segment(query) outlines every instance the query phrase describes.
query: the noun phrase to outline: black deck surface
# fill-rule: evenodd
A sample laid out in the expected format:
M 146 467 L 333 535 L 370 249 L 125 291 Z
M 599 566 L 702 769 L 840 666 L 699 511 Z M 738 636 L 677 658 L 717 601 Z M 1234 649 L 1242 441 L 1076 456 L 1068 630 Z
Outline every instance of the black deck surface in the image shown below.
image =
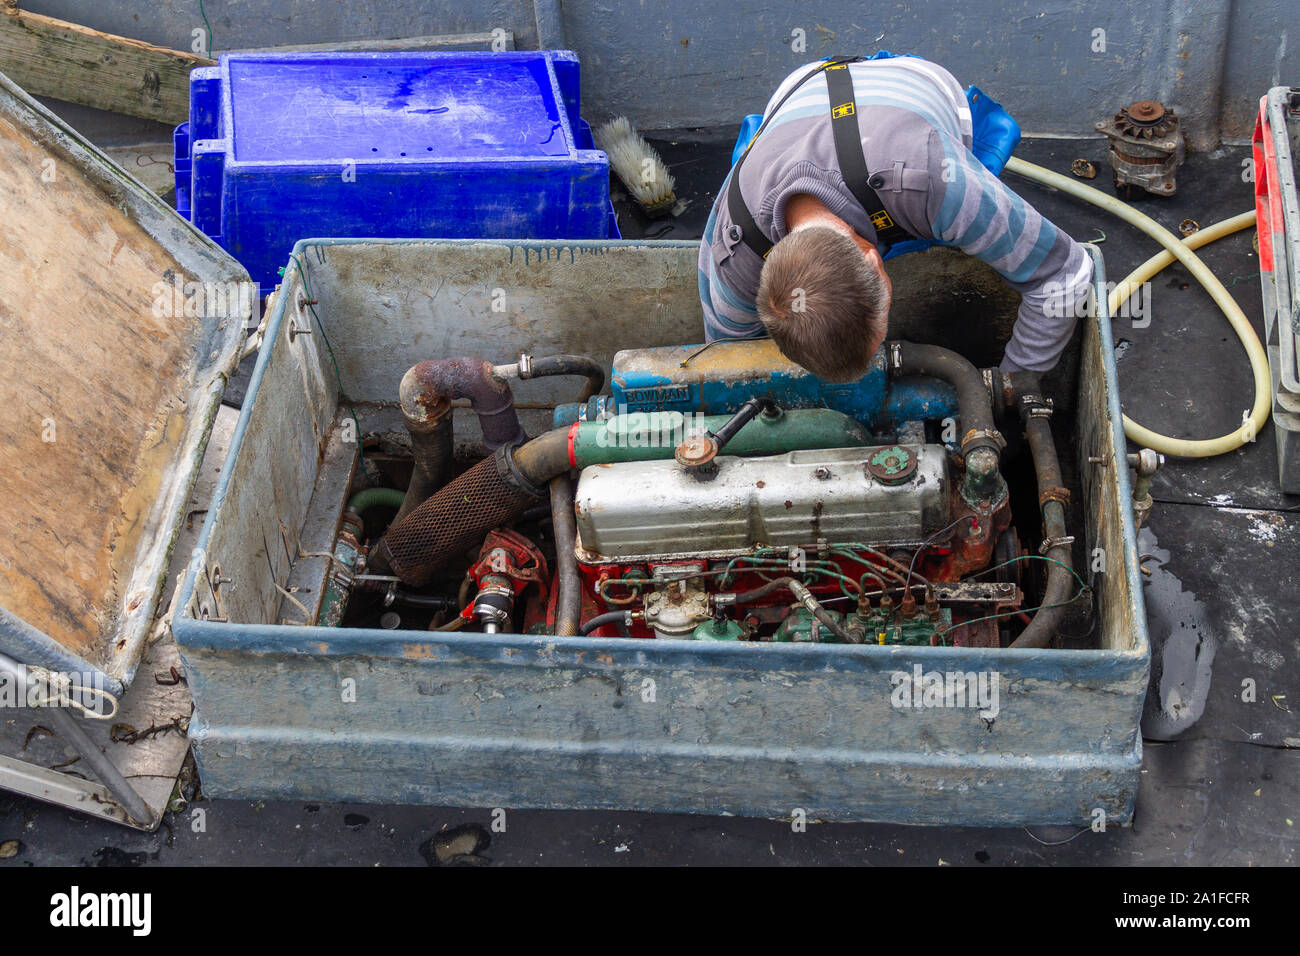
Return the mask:
M 1170 461 L 1155 481 L 1156 506 L 1141 548 L 1153 556 L 1146 594 L 1156 654 L 1171 635 L 1187 649 L 1180 660 L 1191 668 L 1186 693 L 1194 698 L 1212 654 L 1212 676 L 1200 721 L 1172 741 L 1147 739 L 1135 824 L 1100 833 L 1074 828 L 922 828 L 869 824 L 815 824 L 801 834 L 779 821 L 605 812 L 509 811 L 505 833 L 493 833 L 480 858 L 499 864 L 767 864 L 972 865 L 1027 864 L 1295 864 L 1300 835 L 1300 637 L 1296 628 L 1300 555 L 1300 498 L 1278 493 L 1272 425 L 1248 448 L 1206 462 Z M 491 824 L 490 810 L 205 800 L 206 833 L 194 834 L 187 815 L 171 816 L 156 834 L 142 834 L 0 792 L 0 841 L 19 840 L 21 852 L 0 866 L 55 864 L 117 865 L 274 864 L 424 865 L 434 858 L 428 842 L 446 827 Z M 1251 379 L 1243 350 L 1208 295 L 1176 264 L 1155 279 L 1154 319 L 1147 329 L 1115 320 L 1122 398 L 1127 413 L 1149 427 L 1190 437 L 1210 437 L 1233 429 L 1251 403 Z M 624 205 L 619 211 L 625 238 L 697 239 L 715 191 L 728 169 L 731 133 L 691 131 L 655 140 L 690 206 L 677 220 L 647 223 Z M 1206 225 L 1253 207 L 1253 185 L 1242 178 L 1244 147 L 1191 156 L 1179 174 L 1177 197 L 1143 202 L 1142 209 L 1175 231 L 1185 217 Z M 1078 240 L 1100 239 L 1110 279 L 1118 280 L 1159 249 L 1156 244 L 1108 214 L 1008 174 L 1003 178 Z M 1258 267 L 1248 230 L 1201 250 L 1203 256 L 1263 334 Z M 1064 173 L 1075 157 L 1090 158 L 1104 171 L 1093 184 L 1108 188 L 1102 140 L 1024 142 L 1016 154 Z M 1255 702 L 1242 701 L 1244 680 L 1255 683 Z

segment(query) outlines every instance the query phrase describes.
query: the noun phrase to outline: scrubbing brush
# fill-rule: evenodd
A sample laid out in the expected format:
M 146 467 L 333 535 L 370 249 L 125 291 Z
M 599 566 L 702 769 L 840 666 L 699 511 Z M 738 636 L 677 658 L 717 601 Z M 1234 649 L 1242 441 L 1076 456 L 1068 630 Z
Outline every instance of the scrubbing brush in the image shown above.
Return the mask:
M 658 154 L 632 126 L 626 117 L 618 117 L 596 129 L 593 134 L 596 145 L 608 155 L 612 170 L 648 217 L 655 218 L 669 215 L 676 201 L 674 190 L 675 180 Z

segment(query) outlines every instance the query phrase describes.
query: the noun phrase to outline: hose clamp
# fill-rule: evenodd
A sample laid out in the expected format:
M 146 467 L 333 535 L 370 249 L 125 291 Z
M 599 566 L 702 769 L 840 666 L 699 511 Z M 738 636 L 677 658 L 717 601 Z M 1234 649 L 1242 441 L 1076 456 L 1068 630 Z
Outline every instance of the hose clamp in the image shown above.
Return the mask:
M 1075 536 L 1063 536 L 1055 538 L 1048 537 L 1043 540 L 1040 546 L 1039 552 L 1044 555 L 1049 551 L 1057 547 L 1066 547 L 1072 545 L 1075 540 Z
M 1054 411 L 1054 403 L 1052 399 L 1031 393 L 1021 396 L 1022 414 L 1027 417 L 1034 418 L 1051 418 Z
M 899 341 L 889 342 L 890 364 L 891 369 L 896 372 L 901 370 L 903 366 L 902 344 Z
M 509 364 L 496 365 L 492 366 L 492 374 L 499 378 L 506 379 L 516 378 L 522 380 L 531 379 L 533 372 L 533 357 L 527 353 L 521 353 L 517 362 Z
M 514 460 L 514 452 L 519 447 L 519 443 L 508 443 L 501 446 L 494 452 L 495 465 L 499 477 L 506 486 L 521 493 L 538 499 L 546 497 L 549 492 L 548 487 L 534 484 L 519 470 Z
M 1063 506 L 1068 506 L 1070 502 L 1070 490 L 1061 486 L 1051 486 L 1046 488 L 1040 493 L 1039 500 L 1040 507 L 1051 501 L 1057 501 Z
M 979 440 L 986 439 L 993 441 L 1000 450 L 1005 449 L 1006 445 L 1006 441 L 1004 437 L 997 429 L 975 429 L 966 433 L 963 437 L 961 446 L 964 453 L 967 446 Z

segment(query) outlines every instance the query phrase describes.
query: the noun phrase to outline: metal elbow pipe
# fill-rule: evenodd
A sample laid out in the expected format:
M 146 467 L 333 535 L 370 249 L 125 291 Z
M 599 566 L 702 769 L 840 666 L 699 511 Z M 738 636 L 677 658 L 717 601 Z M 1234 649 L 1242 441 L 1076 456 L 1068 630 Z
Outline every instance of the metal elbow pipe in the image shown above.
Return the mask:
M 510 385 L 496 374 L 491 364 L 481 359 L 462 357 L 419 362 L 407 371 L 399 386 L 400 405 L 411 440 L 413 459 L 412 477 L 396 520 L 403 518 L 449 481 L 453 466 L 452 400 L 468 399 L 479 420 L 488 450 L 523 440 L 524 434 L 517 417 Z
M 951 385 L 957 394 L 959 413 L 963 430 L 960 446 L 966 474 L 963 484 L 963 496 L 972 506 L 981 501 L 997 502 L 1006 494 L 1006 487 L 999 470 L 1001 450 L 1005 443 L 996 428 L 991 395 L 980 370 L 956 352 L 937 346 L 896 341 L 888 344 L 892 370 L 899 375 L 921 375 L 939 379 Z
M 420 362 L 406 372 L 399 387 L 399 395 L 402 411 L 408 422 L 425 424 L 449 413 L 451 400 L 467 399 L 478 418 L 487 448 L 492 451 L 503 445 L 523 441 L 525 436 L 515 410 L 512 391 L 507 381 L 496 374 L 493 365 L 485 360 L 470 356 Z

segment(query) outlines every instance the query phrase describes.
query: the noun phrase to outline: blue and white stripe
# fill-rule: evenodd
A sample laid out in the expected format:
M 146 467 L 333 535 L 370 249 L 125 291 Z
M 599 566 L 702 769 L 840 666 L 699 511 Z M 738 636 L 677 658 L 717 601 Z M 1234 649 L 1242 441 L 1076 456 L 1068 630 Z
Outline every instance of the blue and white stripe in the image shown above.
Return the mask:
M 920 238 L 944 241 L 988 263 L 1023 295 L 1018 319 L 1002 367 L 1043 371 L 1054 366 L 1074 329 L 1075 304 L 1088 294 L 1092 264 L 1081 247 L 987 170 L 971 152 L 973 120 L 963 89 L 943 67 L 911 56 L 850 64 L 868 171 L 884 173 L 890 184 L 876 191 L 891 217 Z M 775 243 L 785 236 L 784 203 L 796 193 L 815 195 L 860 234 L 870 239 L 876 234 L 837 167 L 825 77 L 816 74 L 803 83 L 777 111 L 751 149 L 742 171 L 742 193 L 759 229 Z M 754 303 L 763 261 L 747 247 L 726 236 L 731 224 L 723 184 L 706 227 L 699 260 L 701 299 L 708 339 L 763 334 Z M 809 64 L 790 74 L 766 104 L 769 112 L 790 87 L 821 64 Z

